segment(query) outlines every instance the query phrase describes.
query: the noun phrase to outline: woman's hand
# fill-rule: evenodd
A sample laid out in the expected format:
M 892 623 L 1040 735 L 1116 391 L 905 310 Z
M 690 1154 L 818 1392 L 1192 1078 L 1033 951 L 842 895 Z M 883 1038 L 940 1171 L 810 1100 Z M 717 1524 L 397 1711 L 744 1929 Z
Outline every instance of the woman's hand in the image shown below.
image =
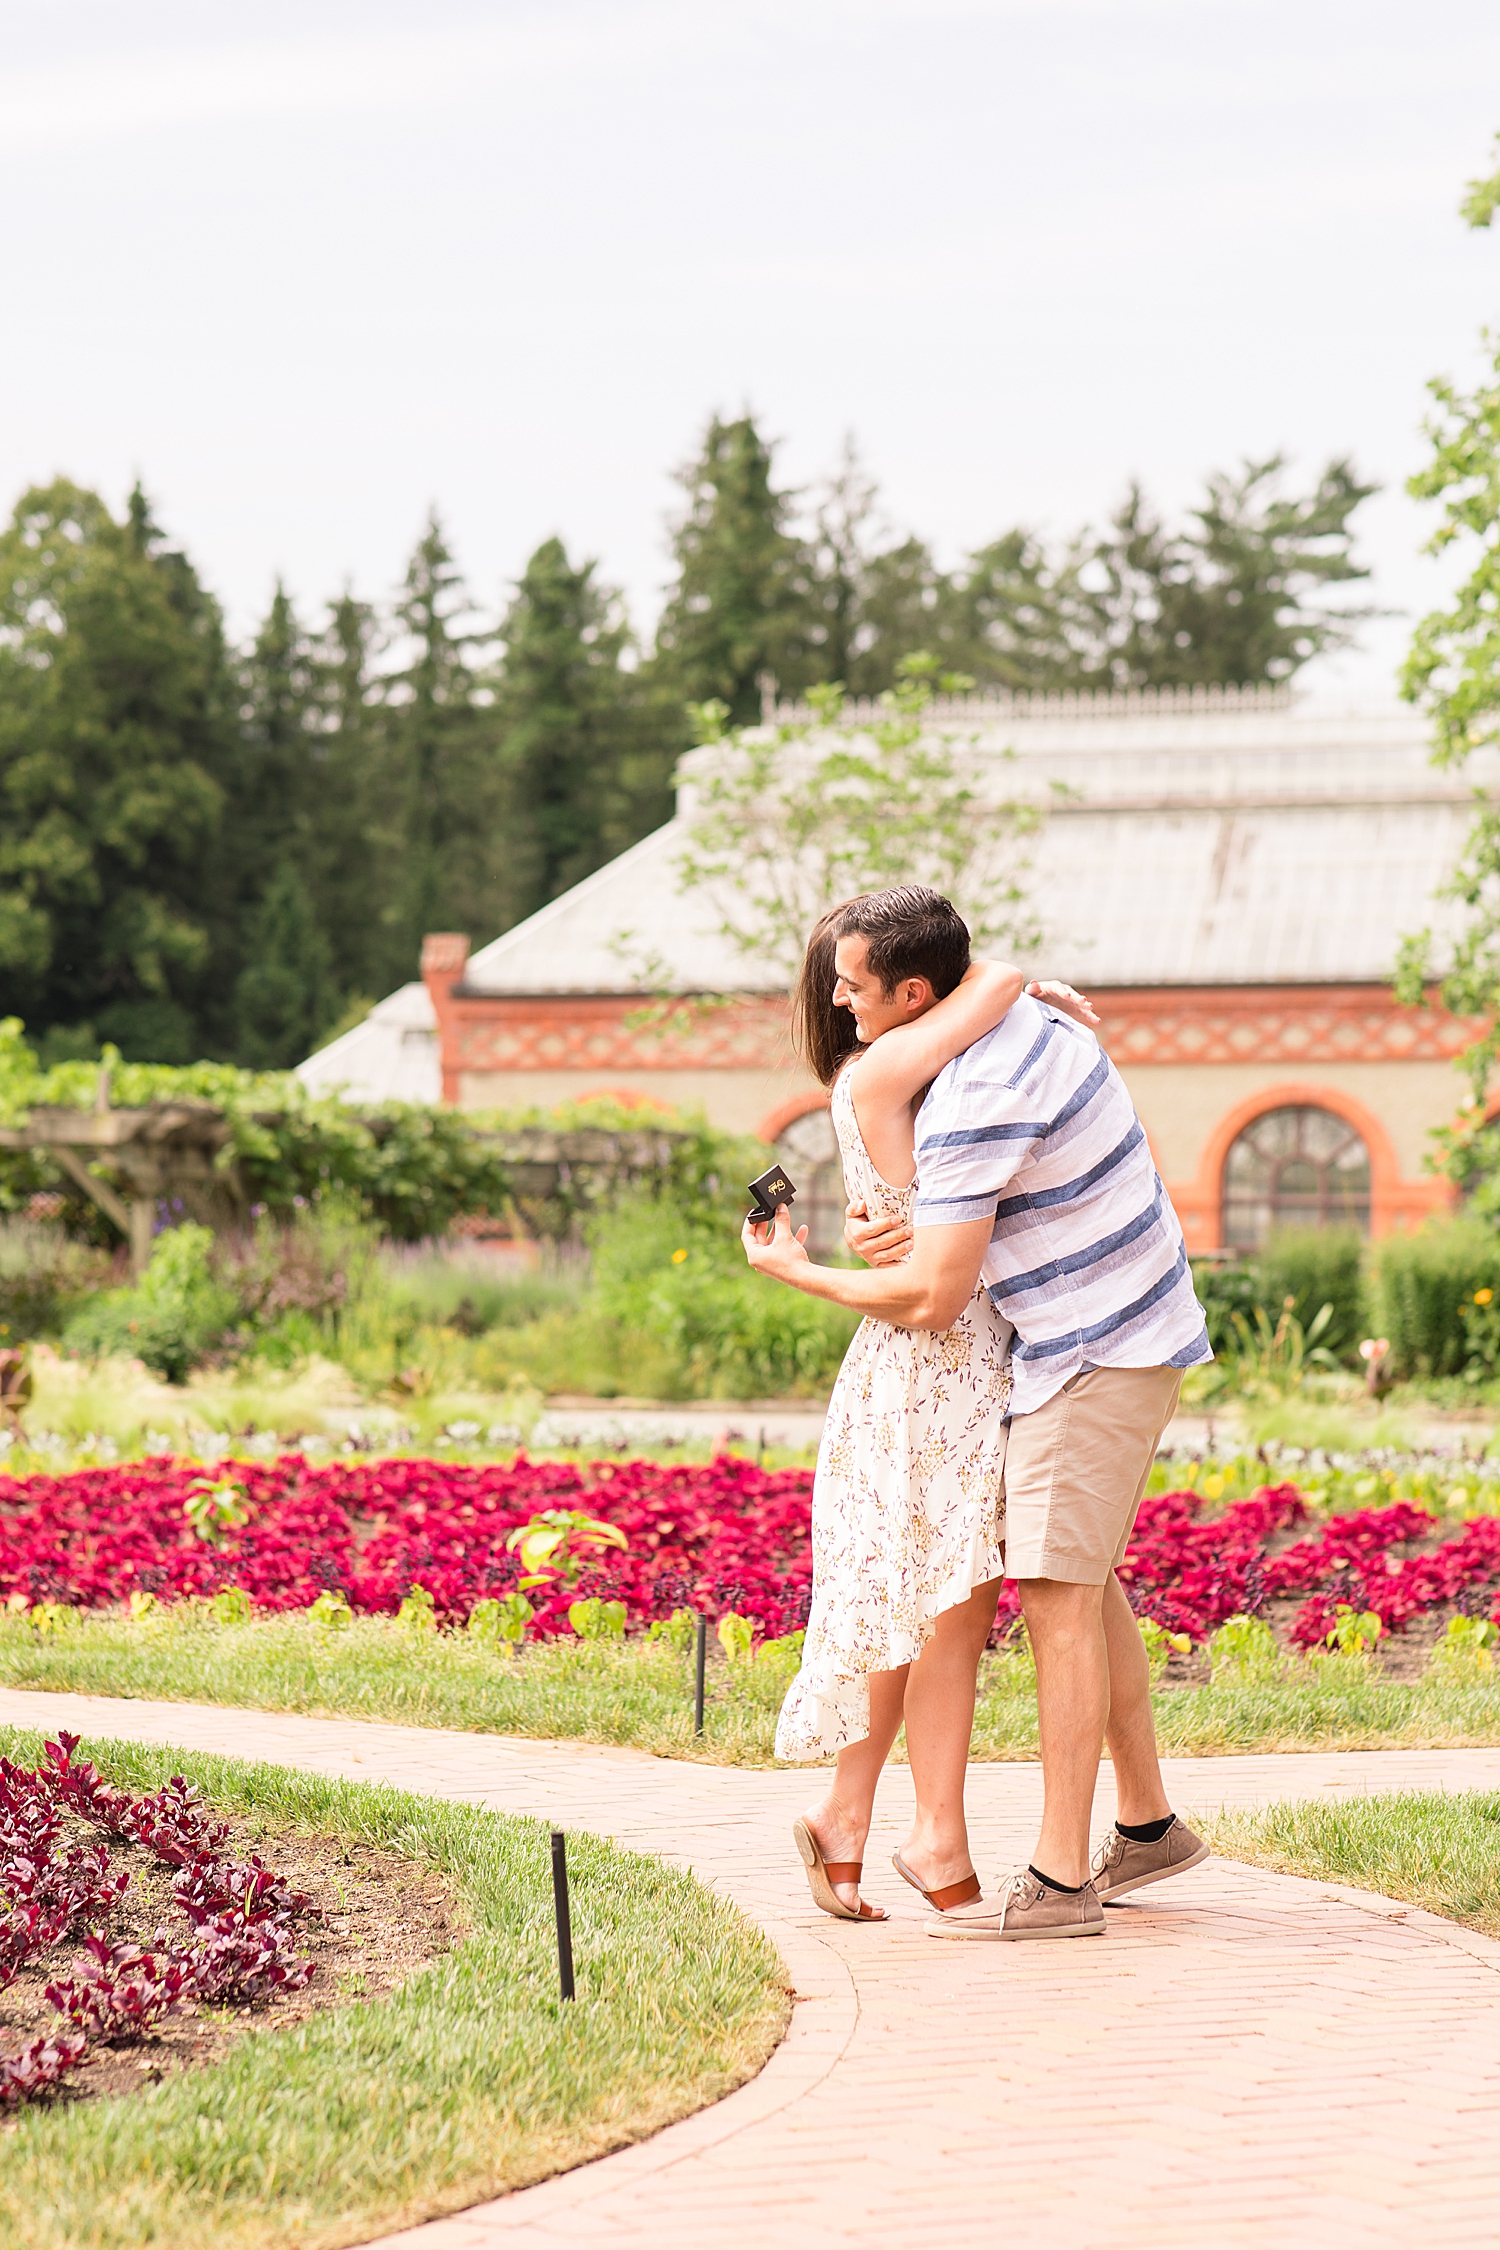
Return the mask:
M 808 1230 L 805 1225 L 793 1233 L 787 1206 L 779 1205 L 773 1225 L 767 1226 L 753 1215 L 746 1218 L 742 1231 L 742 1243 L 751 1267 L 773 1279 L 789 1280 L 794 1271 L 811 1263 L 805 1248 Z
M 876 1267 L 900 1263 L 910 1254 L 913 1240 L 912 1228 L 903 1221 L 889 1218 L 871 1219 L 863 1201 L 851 1201 L 846 1208 L 846 1220 L 843 1236 L 846 1246 L 869 1266 Z
M 1101 1020 L 1091 1002 L 1066 982 L 1034 980 L 1026 986 L 1027 994 L 1054 1008 L 1089 1030 L 1096 1028 Z

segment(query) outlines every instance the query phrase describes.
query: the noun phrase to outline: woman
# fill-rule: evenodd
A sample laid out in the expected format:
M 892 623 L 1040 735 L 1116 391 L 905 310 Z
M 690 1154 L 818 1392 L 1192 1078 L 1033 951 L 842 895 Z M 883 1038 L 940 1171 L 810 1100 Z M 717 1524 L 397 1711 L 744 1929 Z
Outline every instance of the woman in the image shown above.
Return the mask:
M 903 1722 L 917 1799 L 915 1825 L 893 1864 L 939 1913 L 979 1896 L 964 1823 L 963 1790 L 978 1661 L 992 1629 L 1003 1560 L 1003 1479 L 1011 1333 L 981 1285 L 953 1329 L 937 1335 L 865 1319 L 850 1345 L 831 1399 L 815 1479 L 813 1510 L 814 1592 L 800 1670 L 780 1714 L 775 1753 L 790 1762 L 837 1756 L 829 1791 L 793 1828 L 815 1902 L 829 1914 L 868 1921 L 886 1918 L 859 1897 L 859 1880 L 878 1778 Z M 929 1084 L 943 1066 L 997 1025 L 1024 989 L 1018 970 L 972 961 L 953 990 L 934 1004 L 930 980 L 906 979 L 910 999 L 874 1001 L 837 973 L 834 952 L 868 902 L 859 899 L 826 913 L 809 938 L 796 1000 L 797 1044 L 830 1094 L 849 1202 L 909 1229 L 914 1195 L 913 1119 Z M 1030 989 L 1087 1020 L 1093 1013 L 1066 985 Z M 967 936 L 950 906 L 932 896 L 953 921 L 962 960 Z M 888 1021 L 905 1006 L 920 1009 L 909 1021 Z

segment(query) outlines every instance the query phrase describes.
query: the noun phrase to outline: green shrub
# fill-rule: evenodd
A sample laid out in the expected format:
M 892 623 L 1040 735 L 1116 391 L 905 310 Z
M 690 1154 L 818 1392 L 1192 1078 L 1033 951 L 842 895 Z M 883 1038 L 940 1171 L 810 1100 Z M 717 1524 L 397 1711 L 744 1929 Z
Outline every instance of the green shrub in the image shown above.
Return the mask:
M 1372 1327 L 1391 1344 L 1390 1372 L 1398 1380 L 1453 1376 L 1463 1371 L 1470 1349 L 1461 1309 L 1476 1289 L 1500 1284 L 1500 1243 L 1492 1229 L 1479 1220 L 1465 1216 L 1432 1224 L 1411 1235 L 1389 1235 L 1374 1247 Z
M 1262 1302 L 1261 1282 L 1257 1269 L 1250 1261 L 1202 1259 L 1192 1264 L 1194 1290 L 1204 1311 L 1209 1340 L 1215 1354 L 1221 1358 L 1238 1352 L 1239 1343 L 1232 1316 L 1237 1311 L 1249 1319 L 1257 1302 Z
M 738 1237 L 744 1198 L 727 1193 L 693 1208 L 637 1194 L 597 1221 L 593 1233 L 595 1301 L 601 1317 L 628 1333 L 644 1336 L 665 1351 L 680 1370 L 685 1387 L 707 1395 L 753 1397 L 821 1387 L 832 1381 L 859 1321 L 856 1315 L 766 1280 L 749 1269 Z
M 1289 1295 L 1295 1300 L 1292 1310 L 1306 1329 L 1326 1302 L 1332 1304 L 1333 1316 L 1318 1341 L 1340 1358 L 1350 1358 L 1366 1333 L 1364 1269 L 1366 1238 L 1354 1228 L 1290 1228 L 1274 1232 L 1256 1262 L 1261 1302 L 1274 1318 Z
M 111 1270 L 108 1256 L 86 1245 L 69 1240 L 58 1223 L 42 1223 L 15 1217 L 0 1221 L 0 1347 L 56 1333 L 77 1301 L 106 1284 Z
M 187 1223 L 159 1237 L 149 1266 L 138 1287 L 111 1291 L 89 1302 L 67 1325 L 63 1338 L 64 1348 L 77 1356 L 98 1358 L 117 1352 L 135 1357 L 171 1383 L 184 1383 L 189 1372 L 222 1340 L 240 1311 L 235 1294 L 218 1279 L 212 1266 L 213 1233 L 206 1227 Z

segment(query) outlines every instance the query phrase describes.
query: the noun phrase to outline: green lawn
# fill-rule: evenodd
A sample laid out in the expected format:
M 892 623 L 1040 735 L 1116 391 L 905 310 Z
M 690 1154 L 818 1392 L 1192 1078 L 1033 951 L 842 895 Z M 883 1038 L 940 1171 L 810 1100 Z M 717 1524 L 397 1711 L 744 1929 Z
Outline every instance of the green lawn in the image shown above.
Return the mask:
M 353 2243 L 572 2167 L 704 2106 L 756 2073 L 780 2037 L 788 2011 L 782 1970 L 770 1942 L 687 1875 L 587 1836 L 569 1839 L 578 1999 L 566 2007 L 557 1998 L 548 1837 L 543 1825 L 360 1785 L 184 1752 L 98 1742 L 84 1747 L 110 1778 L 144 1789 L 186 1770 L 217 1804 L 404 1854 L 442 1871 L 467 1924 L 462 1942 L 392 1995 L 249 2036 L 221 2063 L 128 2098 L 22 2111 L 2 2137 L 0 2240 L 11 2250 L 311 2250 Z M 0 1728 L 0 1750 L 30 1763 L 41 1737 Z
M 1206 1827 L 1216 1850 L 1228 1857 L 1289 1873 L 1339 1882 L 1406 1901 L 1487 1934 L 1500 1938 L 1500 1793 L 1399 1793 L 1352 1798 L 1341 1802 L 1306 1801 L 1217 1815 Z
M 136 1624 L 115 1614 L 88 1613 L 58 1634 L 41 1637 L 23 1617 L 0 1615 L 0 1685 L 331 1714 L 540 1738 L 573 1738 L 724 1764 L 763 1765 L 771 1761 L 776 1715 L 793 1667 L 786 1655 L 710 1665 L 706 1735 L 693 1738 L 690 1660 L 660 1645 L 544 1641 L 503 1659 L 454 1634 L 416 1635 L 386 1619 L 357 1619 L 341 1633 L 321 1630 L 299 1614 L 222 1627 L 186 1603 Z M 1500 1672 L 1412 1683 L 1388 1678 L 1359 1658 L 1288 1661 L 1272 1680 L 1157 1689 L 1156 1702 L 1161 1747 L 1173 1754 L 1211 1755 L 1258 1751 L 1500 1744 Z M 983 1666 L 973 1755 L 993 1759 L 1032 1758 L 1037 1752 L 1034 1675 L 1023 1659 L 994 1657 Z

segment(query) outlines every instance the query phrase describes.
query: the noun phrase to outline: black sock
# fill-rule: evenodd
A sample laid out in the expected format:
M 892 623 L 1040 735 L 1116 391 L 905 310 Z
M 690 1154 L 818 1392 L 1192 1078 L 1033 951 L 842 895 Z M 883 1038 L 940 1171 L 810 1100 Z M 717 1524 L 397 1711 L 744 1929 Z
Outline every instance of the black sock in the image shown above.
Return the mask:
M 1175 1821 L 1177 1815 L 1170 1813 L 1162 1819 L 1139 1825 L 1126 1825 L 1117 1820 L 1115 1824 L 1117 1832 L 1128 1840 L 1146 1843 L 1155 1843 L 1163 1838 Z
M 1070 1886 L 1061 1883 L 1045 1875 L 1033 1865 L 1029 1865 L 1028 1870 L 1045 1887 L 1066 1895 L 1079 1895 L 1085 1885 Z

